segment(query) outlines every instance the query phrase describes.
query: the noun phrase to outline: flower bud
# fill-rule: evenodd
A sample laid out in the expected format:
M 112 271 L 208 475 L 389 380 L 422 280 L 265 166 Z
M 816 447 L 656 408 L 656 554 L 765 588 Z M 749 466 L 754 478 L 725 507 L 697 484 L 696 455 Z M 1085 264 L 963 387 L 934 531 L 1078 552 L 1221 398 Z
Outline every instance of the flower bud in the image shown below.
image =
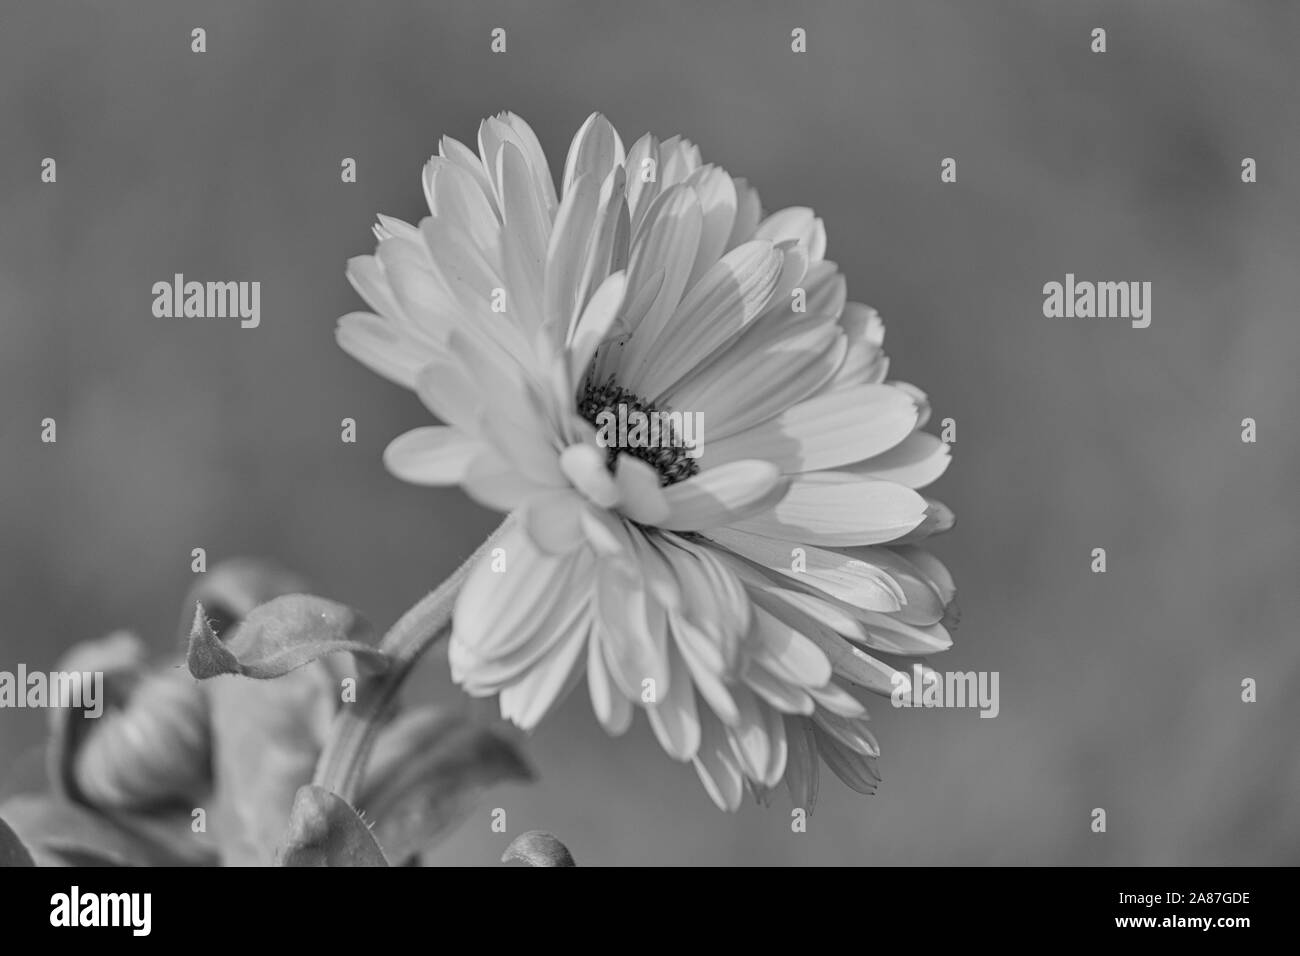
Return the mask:
M 123 704 L 104 712 L 86 734 L 73 759 L 73 780 L 84 801 L 104 808 L 143 809 L 171 803 L 197 800 L 210 786 L 211 768 L 210 726 L 206 698 L 197 683 L 182 670 L 173 668 L 144 674 Z

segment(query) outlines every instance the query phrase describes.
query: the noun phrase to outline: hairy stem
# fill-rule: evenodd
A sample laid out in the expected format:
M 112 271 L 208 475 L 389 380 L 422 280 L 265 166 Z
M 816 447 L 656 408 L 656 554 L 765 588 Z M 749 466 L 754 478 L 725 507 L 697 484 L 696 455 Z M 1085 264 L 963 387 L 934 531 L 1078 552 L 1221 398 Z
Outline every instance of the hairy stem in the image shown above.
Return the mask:
M 359 681 L 357 703 L 344 707 L 335 719 L 329 739 L 317 763 L 313 783 L 335 793 L 351 804 L 355 804 L 368 758 L 379 729 L 395 704 L 404 681 L 425 652 L 450 631 L 455 601 L 470 571 L 497 541 L 510 522 L 508 517 L 467 560 L 440 585 L 407 611 L 386 634 L 378 647 L 391 660 L 387 670 Z

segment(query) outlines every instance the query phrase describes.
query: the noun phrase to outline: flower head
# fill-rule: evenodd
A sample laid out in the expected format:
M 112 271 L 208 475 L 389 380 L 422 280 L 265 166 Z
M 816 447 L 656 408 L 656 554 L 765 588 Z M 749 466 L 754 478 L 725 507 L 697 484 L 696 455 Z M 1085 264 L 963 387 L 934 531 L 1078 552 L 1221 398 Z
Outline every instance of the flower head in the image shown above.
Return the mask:
M 376 253 L 351 260 L 348 277 L 372 309 L 340 319 L 338 341 L 354 358 L 416 393 L 443 423 L 397 437 L 384 455 L 390 471 L 409 482 L 459 486 L 482 504 L 516 516 L 498 543 L 502 551 L 473 568 L 458 601 L 450 649 L 451 674 L 471 695 L 499 695 L 502 715 L 529 729 L 566 693 L 585 680 L 596 717 L 610 734 L 622 733 L 642 708 L 668 755 L 692 763 L 716 804 L 734 810 L 747 787 L 760 796 L 784 779 L 797 806 L 813 806 L 820 758 L 854 790 L 875 791 L 878 745 L 866 726 L 865 693 L 888 694 L 908 679 L 887 658 L 926 655 L 951 646 L 942 620 L 955 588 L 944 566 L 913 543 L 952 525 L 951 511 L 916 492 L 944 472 L 948 446 L 921 430 L 929 414 L 924 393 L 886 378 L 882 323 L 873 309 L 847 300 L 845 280 L 827 253 L 823 222 L 805 207 L 763 215 L 756 190 L 702 159 L 687 139 L 643 136 L 628 149 L 605 118 L 592 114 L 570 144 L 558 193 L 538 139 L 523 120 L 507 112 L 482 122 L 476 153 L 447 137 L 423 172 L 430 214 L 415 225 L 381 216 Z

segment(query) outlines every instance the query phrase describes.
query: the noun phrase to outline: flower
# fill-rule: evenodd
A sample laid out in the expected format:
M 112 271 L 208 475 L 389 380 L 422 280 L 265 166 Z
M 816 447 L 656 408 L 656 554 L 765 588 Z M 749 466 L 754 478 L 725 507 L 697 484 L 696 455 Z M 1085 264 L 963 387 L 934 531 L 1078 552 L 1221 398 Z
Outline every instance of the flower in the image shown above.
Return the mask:
M 444 425 L 416 428 L 388 446 L 385 463 L 398 478 L 426 485 L 460 485 L 475 501 L 515 516 L 469 575 L 456 604 L 449 655 L 453 678 L 474 696 L 499 695 L 502 715 L 529 730 L 584 676 L 596 717 L 611 735 L 625 731 L 639 706 L 670 757 L 691 762 L 717 805 L 735 810 L 747 787 L 761 798 L 784 779 L 796 805 L 812 809 L 820 759 L 855 791 L 874 792 L 879 746 L 867 727 L 864 694 L 888 694 L 908 679 L 887 657 L 928 655 L 951 646 L 943 621 L 955 587 L 942 564 L 913 543 L 952 525 L 952 512 L 916 492 L 945 471 L 948 446 L 921 430 L 930 411 L 923 392 L 903 383 L 887 383 L 882 324 L 874 309 L 846 300 L 846 281 L 826 255 L 824 224 L 806 207 L 763 215 L 755 189 L 712 164 L 686 139 L 643 136 L 628 150 L 603 116 L 592 114 L 570 145 L 558 194 L 538 139 L 523 119 L 505 112 L 480 124 L 477 153 L 446 137 L 422 177 L 431 214 L 415 225 L 380 216 L 376 253 L 349 261 L 349 279 L 374 311 L 346 314 L 338 325 L 339 345 L 373 370 L 413 390 Z M 631 409 L 666 421 L 658 445 L 609 440 L 611 415 Z M 707 424 L 707 441 L 684 442 L 681 412 Z

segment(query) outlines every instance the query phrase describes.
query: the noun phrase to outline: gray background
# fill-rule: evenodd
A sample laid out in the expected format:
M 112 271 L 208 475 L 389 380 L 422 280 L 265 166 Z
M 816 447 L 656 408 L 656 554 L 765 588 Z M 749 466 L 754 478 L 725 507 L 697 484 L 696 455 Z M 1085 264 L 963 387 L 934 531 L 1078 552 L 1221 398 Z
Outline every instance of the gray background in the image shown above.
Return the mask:
M 709 803 L 691 770 L 663 757 L 642 720 L 624 740 L 607 740 L 577 694 L 532 738 L 537 785 L 496 790 L 435 860 L 494 864 L 509 837 L 489 832 L 489 808 L 506 807 L 511 829 L 550 828 L 588 864 L 1300 863 L 1296 503 L 1297 321 L 1300 9 L 1284 3 L 564 3 L 104 3 L 7 0 L 0 9 L 0 668 L 48 668 L 67 644 L 125 625 L 168 647 L 196 545 L 211 555 L 268 554 L 308 574 L 318 588 L 386 624 L 451 570 L 495 523 L 460 493 L 407 487 L 383 472 L 379 453 L 390 438 L 427 420 L 417 400 L 350 361 L 333 343 L 335 317 L 361 306 L 342 276 L 346 257 L 370 251 L 373 215 L 422 216 L 419 170 L 443 132 L 471 142 L 481 116 L 512 108 L 532 123 L 555 165 L 587 112 L 603 110 L 630 142 L 643 131 L 690 136 L 709 159 L 758 184 L 768 207 L 811 204 L 823 215 L 852 296 L 882 311 L 895 375 L 929 390 L 937 417 L 959 420 L 954 465 L 933 491 L 958 512 L 958 527 L 935 548 L 955 572 L 964 619 L 940 668 L 1001 671 L 1002 715 L 874 708 L 886 779 L 878 797 L 861 798 L 829 778 L 808 834 L 790 833 L 787 799 L 724 816 Z M 153 319 L 150 286 L 178 271 L 198 280 L 261 280 L 263 326 L 242 331 L 234 320 Z M 1065 276 L 1153 282 L 1153 324 L 1043 318 L 1041 286 Z M 41 735 L 41 714 L 0 712 L 0 769 Z M 1091 27 L 1108 28 L 1109 53 L 1089 53 Z M 41 157 L 58 159 L 58 185 L 39 183 Z M 508 54 L 489 54 L 488 32 L 508 28 Z M 1110 573 L 1089 573 L 1090 550 L 1108 548 Z M 58 419 L 58 445 L 38 442 L 42 417 Z M 789 53 L 791 27 L 808 29 L 809 53 Z M 359 183 L 339 183 L 341 157 L 358 159 Z M 359 420 L 356 446 L 337 439 L 342 416 Z M 1241 157 L 1258 159 L 1260 183 L 1240 183 Z M 1257 678 L 1261 702 L 1241 704 L 1239 680 Z M 1258 418 L 1260 443 L 1240 443 L 1240 420 Z M 1108 808 L 1109 833 L 1089 833 L 1090 810 Z M 944 156 L 958 158 L 958 184 L 938 182 Z M 208 53 L 190 53 L 191 27 L 208 29 Z M 451 693 L 434 665 L 425 686 Z

